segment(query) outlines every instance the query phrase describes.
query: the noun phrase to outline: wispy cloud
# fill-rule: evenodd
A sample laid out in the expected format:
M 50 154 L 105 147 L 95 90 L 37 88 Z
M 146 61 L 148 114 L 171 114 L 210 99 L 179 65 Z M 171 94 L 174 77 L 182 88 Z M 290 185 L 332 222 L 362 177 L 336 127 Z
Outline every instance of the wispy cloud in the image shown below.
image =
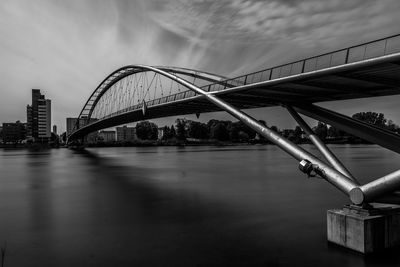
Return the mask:
M 74 116 L 78 113 L 86 98 L 102 79 L 116 68 L 130 64 L 171 65 L 201 69 L 227 76 L 233 76 L 361 42 L 398 33 L 400 2 L 396 0 L 375 1 L 371 0 L 332 0 L 328 1 L 310 0 L 272 0 L 268 1 L 234 0 L 137 0 L 133 1 L 81 0 L 2 0 L 0 4 L 0 92 L 4 97 L 0 97 L 0 121 L 25 120 L 25 106 L 30 102 L 30 89 L 35 87 L 43 89 L 45 94 L 53 100 L 54 122 L 64 128 L 65 116 Z

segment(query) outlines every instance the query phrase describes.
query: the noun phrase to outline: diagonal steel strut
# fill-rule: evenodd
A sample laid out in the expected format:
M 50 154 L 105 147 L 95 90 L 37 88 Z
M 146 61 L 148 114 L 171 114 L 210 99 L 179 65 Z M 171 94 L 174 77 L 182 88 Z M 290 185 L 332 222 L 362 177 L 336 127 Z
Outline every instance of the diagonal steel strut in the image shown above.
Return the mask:
M 296 103 L 292 105 L 296 111 L 309 117 L 317 120 L 322 121 L 337 128 L 366 140 L 373 143 L 377 144 L 390 150 L 395 152 L 400 153 L 400 136 L 394 133 L 389 131 L 367 123 L 352 118 L 328 109 L 312 104 L 300 104 Z
M 318 149 L 323 155 L 328 162 L 337 170 L 352 180 L 357 184 L 360 184 L 357 180 L 347 169 L 339 160 L 333 153 L 322 141 L 314 132 L 309 126 L 301 117 L 290 105 L 286 105 L 286 107 L 289 112 L 299 125 L 305 132 L 309 138 L 312 142 Z

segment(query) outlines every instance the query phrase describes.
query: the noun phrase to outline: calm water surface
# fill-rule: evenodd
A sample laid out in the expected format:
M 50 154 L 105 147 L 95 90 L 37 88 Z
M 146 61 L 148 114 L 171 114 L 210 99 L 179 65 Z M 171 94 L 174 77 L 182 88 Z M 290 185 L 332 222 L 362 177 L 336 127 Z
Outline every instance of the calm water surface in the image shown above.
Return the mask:
M 310 266 L 400 266 L 400 249 L 395 249 L 379 255 L 366 257 L 327 243 L 326 238 L 326 210 L 339 207 L 349 202 L 343 194 L 322 179 L 309 179 L 298 171 L 296 162 L 274 146 L 239 146 L 235 147 L 193 147 L 107 148 L 91 149 L 81 152 L 65 149 L 56 149 L 37 152 L 25 150 L 0 150 L 0 247 L 7 243 L 5 266 L 174 266 L 219 265 Z M 331 148 L 360 181 L 365 182 L 400 168 L 400 155 L 375 146 L 360 146 L 338 145 Z M 304 147 L 318 154 L 311 146 Z

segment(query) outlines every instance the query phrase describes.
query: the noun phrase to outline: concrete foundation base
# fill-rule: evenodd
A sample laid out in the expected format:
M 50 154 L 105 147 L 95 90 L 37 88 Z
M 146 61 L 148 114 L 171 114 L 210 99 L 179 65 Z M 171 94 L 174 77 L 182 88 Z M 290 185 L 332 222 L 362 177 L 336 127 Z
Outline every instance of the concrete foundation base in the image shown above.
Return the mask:
M 364 208 L 357 206 L 350 205 L 346 206 L 341 209 L 327 210 L 327 237 L 329 241 L 345 247 L 365 254 L 383 250 L 395 246 L 400 245 L 400 206 L 388 204 L 372 203 L 370 207 Z

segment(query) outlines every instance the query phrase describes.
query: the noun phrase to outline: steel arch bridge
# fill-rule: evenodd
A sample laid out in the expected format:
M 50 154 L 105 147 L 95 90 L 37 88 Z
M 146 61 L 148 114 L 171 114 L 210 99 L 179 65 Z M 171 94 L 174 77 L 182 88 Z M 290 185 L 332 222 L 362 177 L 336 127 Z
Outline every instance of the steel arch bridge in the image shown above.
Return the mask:
M 140 65 L 130 65 L 118 69 L 105 78 L 93 92 L 85 104 L 78 117 L 80 122 L 75 125 L 74 131 L 69 137 L 69 139 L 76 139 L 94 131 L 130 122 L 151 118 L 170 116 L 168 112 L 151 116 L 142 112 L 142 117 L 132 117 L 136 111 L 149 108 L 150 113 L 154 113 L 153 109 L 157 106 L 184 99 L 190 99 L 196 96 L 196 93 L 187 88 L 185 84 L 189 83 L 203 88 L 213 83 L 222 83 L 228 78 L 205 72 L 183 68 L 171 67 L 155 67 Z M 126 121 L 127 113 L 130 118 Z M 188 110 L 188 113 L 193 113 Z
M 226 111 L 278 146 L 298 161 L 300 170 L 310 176 L 316 175 L 323 178 L 348 196 L 354 204 L 361 205 L 377 200 L 393 203 L 400 203 L 400 196 L 394 191 L 400 188 L 400 170 L 387 175 L 365 185 L 361 185 L 318 137 L 313 132 L 297 112 L 331 125 L 396 152 L 400 154 L 400 139 L 398 135 L 315 105 L 318 102 L 400 94 L 400 35 L 396 35 L 267 69 L 233 78 L 228 78 L 201 71 L 176 67 L 133 65 L 123 67 L 108 75 L 91 94 L 81 111 L 73 133 L 68 137 L 69 141 L 77 140 L 94 131 L 136 121 L 177 115 L 194 114 L 217 111 Z M 325 158 L 320 159 L 291 142 L 245 113 L 242 109 L 273 106 L 284 106 L 303 129 Z

